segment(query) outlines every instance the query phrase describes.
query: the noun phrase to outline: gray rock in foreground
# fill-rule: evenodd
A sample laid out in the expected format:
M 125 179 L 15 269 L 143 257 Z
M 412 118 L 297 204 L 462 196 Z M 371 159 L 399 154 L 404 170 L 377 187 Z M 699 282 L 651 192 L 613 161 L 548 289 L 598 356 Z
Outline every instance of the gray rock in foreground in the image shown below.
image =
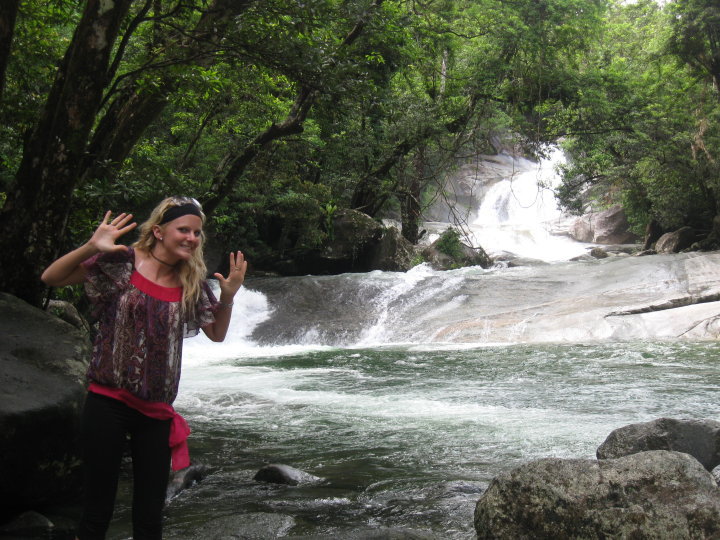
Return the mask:
M 700 420 L 683 420 L 667 418 L 661 418 L 649 422 L 632 424 L 614 430 L 597 449 L 597 459 L 608 459 L 617 458 L 644 451 L 655 450 L 666 450 L 682 452 L 689 454 L 699 461 L 708 471 L 712 471 L 716 466 L 720 465 L 720 422 L 706 419 Z
M 0 538 L 50 538 L 54 525 L 48 518 L 34 511 L 29 511 L 23 513 L 10 522 L 0 527 Z
M 0 426 L 0 447 L 2 455 L 0 462 L 0 500 L 5 501 L 0 510 L 0 520 L 45 503 L 67 499 L 79 486 L 79 459 L 77 453 L 78 420 L 85 394 L 83 379 L 90 352 L 90 343 L 87 336 L 69 324 L 10 295 L 0 293 Z
M 661 451 L 649 451 L 620 458 L 597 461 L 578 459 L 566 460 L 551 458 L 534 461 L 500 475 L 493 481 L 476 505 L 474 525 L 480 539 L 580 538 L 589 539 L 599 538 L 674 539 L 719 537 L 720 533 L 720 490 L 712 476 L 697 460 L 684 453 Z

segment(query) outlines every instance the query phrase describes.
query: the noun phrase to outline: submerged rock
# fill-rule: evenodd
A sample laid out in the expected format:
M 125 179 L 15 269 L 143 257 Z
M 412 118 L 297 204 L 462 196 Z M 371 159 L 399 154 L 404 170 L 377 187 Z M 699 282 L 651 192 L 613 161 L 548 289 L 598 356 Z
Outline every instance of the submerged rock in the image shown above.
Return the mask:
M 168 501 L 176 496 L 181 492 L 201 481 L 207 476 L 209 468 L 203 464 L 193 464 L 183 469 L 173 473 L 167 487 L 166 498 Z
M 653 421 L 628 425 L 614 430 L 597 449 L 597 459 L 610 459 L 650 450 L 667 450 L 687 453 L 695 458 L 710 472 L 720 464 L 720 422 L 712 420 L 683 420 L 667 418 L 661 418 Z
M 273 513 L 256 512 L 251 513 L 226 516 L 211 521 L 203 526 L 203 538 L 210 540 L 268 540 L 287 536 L 287 533 L 295 526 L 295 520 L 290 516 Z
M 597 247 L 591 249 L 590 253 L 589 253 L 592 258 L 598 259 L 607 258 L 610 254 L 605 250 L 601 248 Z
M 254 480 L 265 482 L 290 485 L 296 485 L 310 483 L 317 483 L 323 479 L 287 465 L 279 464 L 270 464 L 261 468 L 254 477 Z
M 720 536 L 720 490 L 711 474 L 695 459 L 685 453 L 662 451 L 648 451 L 616 459 L 600 460 L 548 458 L 534 461 L 502 474 L 495 479 L 476 505 L 474 525 L 479 539 L 502 538 L 522 539 L 543 538 L 709 538 Z

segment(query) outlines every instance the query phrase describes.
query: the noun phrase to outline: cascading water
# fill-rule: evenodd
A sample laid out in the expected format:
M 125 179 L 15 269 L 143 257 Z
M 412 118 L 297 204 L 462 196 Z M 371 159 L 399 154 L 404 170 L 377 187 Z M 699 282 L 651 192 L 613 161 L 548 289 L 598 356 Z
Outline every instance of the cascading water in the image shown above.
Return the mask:
M 560 149 L 554 147 L 547 157 L 537 163 L 521 158 L 511 160 L 512 166 L 507 175 L 492 185 L 484 196 L 476 217 L 469 227 L 474 244 L 483 247 L 492 257 L 508 252 L 518 256 L 548 261 L 568 260 L 586 252 L 588 245 L 580 243 L 559 232 L 567 228 L 568 216 L 564 215 L 558 207 L 553 188 L 557 187 L 558 180 L 557 166 L 565 162 L 564 155 Z
M 351 538 L 383 531 L 441 539 L 474 539 L 472 510 L 494 475 L 529 460 L 548 456 L 592 458 L 598 446 L 614 428 L 663 416 L 689 418 L 717 417 L 720 398 L 720 372 L 716 360 L 720 348 L 715 341 L 699 340 L 717 334 L 720 257 L 719 253 L 613 258 L 513 268 L 469 268 L 437 273 L 424 264 L 408 272 L 250 279 L 237 295 L 230 332 L 225 343 L 212 343 L 202 335 L 185 342 L 182 380 L 176 407 L 189 421 L 191 458 L 210 467 L 210 476 L 169 502 L 166 539 L 272 538 L 303 535 L 320 538 Z M 488 227 L 521 228 L 511 250 L 531 257 L 521 246 L 544 239 L 498 194 L 494 222 L 481 208 L 475 227 L 478 237 L 488 238 Z M 320 482 L 290 486 L 262 484 L 252 477 L 265 463 L 285 463 L 321 478 Z M 129 494 L 121 489 L 117 518 L 108 539 L 127 538 Z M 498 249 L 510 251 L 508 239 Z

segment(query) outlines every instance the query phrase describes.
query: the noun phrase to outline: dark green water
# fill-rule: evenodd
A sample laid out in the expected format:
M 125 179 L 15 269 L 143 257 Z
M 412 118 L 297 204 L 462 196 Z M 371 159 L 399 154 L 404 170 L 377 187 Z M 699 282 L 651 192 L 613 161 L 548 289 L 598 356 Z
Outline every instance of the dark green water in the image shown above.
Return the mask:
M 233 357 L 207 359 L 200 348 L 187 352 L 180 395 L 175 406 L 190 420 L 192 459 L 210 466 L 209 477 L 173 499 L 167 507 L 166 539 L 187 539 L 302 536 L 349 537 L 353 531 L 410 530 L 436 538 L 473 538 L 472 514 L 476 502 L 495 474 L 521 463 L 546 456 L 593 458 L 596 449 L 615 427 L 661 417 L 718 419 L 720 396 L 719 344 L 686 342 L 486 347 L 461 349 L 432 345 L 354 349 L 245 349 Z M 266 463 L 285 463 L 323 479 L 317 483 L 292 487 L 254 482 L 254 473 Z M 124 485 L 110 539 L 123 539 L 129 536 L 128 487 Z

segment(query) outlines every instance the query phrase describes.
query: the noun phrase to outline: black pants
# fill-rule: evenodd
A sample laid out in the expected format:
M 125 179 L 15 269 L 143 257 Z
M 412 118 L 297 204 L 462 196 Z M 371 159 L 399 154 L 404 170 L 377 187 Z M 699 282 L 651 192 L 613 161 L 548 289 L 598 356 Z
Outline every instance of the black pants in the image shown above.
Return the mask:
M 113 514 L 121 462 L 129 434 L 133 469 L 133 492 L 132 515 L 134 540 L 157 540 L 162 538 L 162 512 L 164 505 L 169 474 L 170 450 L 168 445 L 170 425 L 170 420 L 157 420 L 148 417 L 117 400 L 89 392 L 83 414 L 82 437 L 85 481 L 84 508 L 78 532 L 79 540 L 103 540 Z

